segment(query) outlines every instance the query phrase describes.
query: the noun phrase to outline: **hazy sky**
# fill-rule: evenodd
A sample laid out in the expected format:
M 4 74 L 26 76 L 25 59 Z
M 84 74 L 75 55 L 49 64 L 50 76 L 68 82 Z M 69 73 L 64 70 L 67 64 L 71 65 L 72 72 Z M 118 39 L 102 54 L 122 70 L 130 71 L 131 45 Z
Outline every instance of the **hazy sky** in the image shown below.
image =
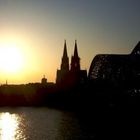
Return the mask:
M 74 47 L 74 43 L 75 39 L 77 39 L 79 55 L 81 59 L 81 68 L 89 70 L 90 64 L 94 56 L 99 53 L 130 53 L 134 47 L 140 39 L 140 0 L 0 0 L 0 41 L 3 42 L 15 43 L 20 50 L 22 50 L 24 62 L 24 68 L 16 73 L 5 72 L 0 69 L 0 84 L 5 82 L 6 79 L 8 79 L 9 83 L 17 83 L 40 82 L 40 81 L 44 74 L 49 81 L 55 81 L 56 75 L 56 70 L 60 68 L 61 59 L 63 51 L 64 39 L 67 39 L 67 44 L 68 54 L 70 58 L 73 53 Z

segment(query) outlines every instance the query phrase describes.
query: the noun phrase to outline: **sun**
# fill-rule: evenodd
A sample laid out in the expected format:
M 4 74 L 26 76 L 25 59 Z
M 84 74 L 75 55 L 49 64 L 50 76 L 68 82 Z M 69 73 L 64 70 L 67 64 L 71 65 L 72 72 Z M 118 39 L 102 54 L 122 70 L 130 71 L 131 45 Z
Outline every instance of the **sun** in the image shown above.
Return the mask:
M 24 63 L 23 62 L 23 56 L 22 52 L 18 46 L 16 44 L 12 43 L 2 43 L 4 44 L 0 44 L 0 71 L 2 71 L 8 73 L 14 73 L 19 72 L 22 68 Z

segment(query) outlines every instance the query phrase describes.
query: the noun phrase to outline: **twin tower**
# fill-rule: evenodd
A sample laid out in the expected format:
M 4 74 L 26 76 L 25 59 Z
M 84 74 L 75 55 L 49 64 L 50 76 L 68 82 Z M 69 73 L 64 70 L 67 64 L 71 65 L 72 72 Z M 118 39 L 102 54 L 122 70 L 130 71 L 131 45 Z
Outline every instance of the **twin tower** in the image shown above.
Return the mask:
M 67 48 L 66 41 L 65 39 L 64 45 L 64 49 L 62 58 L 61 63 L 61 69 L 59 70 L 57 70 L 57 75 L 56 82 L 57 84 L 61 84 L 63 86 L 68 86 L 75 85 L 83 83 L 85 83 L 87 79 L 87 71 L 85 70 L 81 70 L 80 65 L 80 57 L 78 56 L 77 41 L 75 40 L 74 54 L 71 58 L 71 65 L 69 65 L 69 58 L 67 54 Z

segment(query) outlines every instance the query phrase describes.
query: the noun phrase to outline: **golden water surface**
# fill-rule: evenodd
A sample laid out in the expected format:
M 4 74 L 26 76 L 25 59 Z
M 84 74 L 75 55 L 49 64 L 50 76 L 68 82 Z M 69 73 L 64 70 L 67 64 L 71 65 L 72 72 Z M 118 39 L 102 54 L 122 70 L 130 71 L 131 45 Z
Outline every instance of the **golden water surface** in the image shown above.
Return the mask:
M 0 113 L 0 140 L 22 140 L 20 139 L 24 140 L 26 139 L 23 133 L 24 127 L 21 125 L 23 125 L 22 121 L 22 117 L 20 115 L 16 114 L 12 114 L 8 112 L 3 112 L 5 113 Z

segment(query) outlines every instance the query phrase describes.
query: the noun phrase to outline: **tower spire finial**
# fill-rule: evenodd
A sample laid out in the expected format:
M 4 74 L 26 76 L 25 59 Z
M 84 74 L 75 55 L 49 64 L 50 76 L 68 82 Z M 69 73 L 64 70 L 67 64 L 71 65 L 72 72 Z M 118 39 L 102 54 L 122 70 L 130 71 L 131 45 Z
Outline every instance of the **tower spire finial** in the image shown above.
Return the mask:
M 78 57 L 78 53 L 77 46 L 77 40 L 75 40 L 75 44 L 74 53 L 74 57 Z
M 69 59 L 67 53 L 67 49 L 66 40 L 64 40 L 64 47 L 63 54 L 62 58 L 61 69 L 68 71 L 69 69 Z
M 67 49 L 66 40 L 64 40 L 64 46 L 63 57 L 68 57 L 67 53 Z
M 77 40 L 75 40 L 74 54 L 71 59 L 71 70 L 73 71 L 77 71 L 78 70 L 79 72 L 80 68 L 80 59 L 78 55 L 77 42 Z

